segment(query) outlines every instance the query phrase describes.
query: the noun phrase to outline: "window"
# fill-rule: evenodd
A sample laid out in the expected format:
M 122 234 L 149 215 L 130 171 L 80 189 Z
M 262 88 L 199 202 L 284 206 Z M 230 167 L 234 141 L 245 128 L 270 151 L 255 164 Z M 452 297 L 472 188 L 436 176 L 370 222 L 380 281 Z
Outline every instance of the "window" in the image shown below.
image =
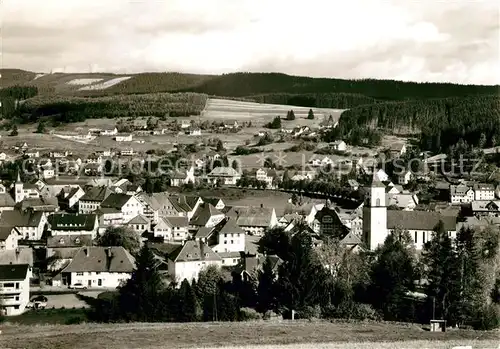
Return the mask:
M 14 288 L 19 289 L 20 285 L 19 282 L 16 282 L 16 287 Z
M 83 276 L 83 272 L 77 272 L 76 275 L 79 276 Z
M 417 236 L 418 232 L 416 230 L 414 233 L 414 242 L 417 243 L 418 237 Z
M 14 288 L 14 283 L 4 283 L 3 286 L 5 288 Z
M 376 201 L 376 206 L 380 206 L 380 198 L 377 198 Z
M 322 222 L 325 223 L 331 223 L 333 220 L 334 219 L 330 216 L 325 216 L 324 218 L 323 216 Z

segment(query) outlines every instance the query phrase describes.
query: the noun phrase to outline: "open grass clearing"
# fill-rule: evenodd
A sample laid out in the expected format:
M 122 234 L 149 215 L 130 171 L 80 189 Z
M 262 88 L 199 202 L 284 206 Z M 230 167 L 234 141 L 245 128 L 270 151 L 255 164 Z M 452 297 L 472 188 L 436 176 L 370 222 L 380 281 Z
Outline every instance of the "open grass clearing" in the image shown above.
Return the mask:
M 36 326 L 8 325 L 2 326 L 2 334 L 0 338 L 0 347 L 50 349 L 55 348 L 64 349 L 68 348 L 93 349 L 123 349 L 134 348 L 138 349 L 213 348 L 242 348 L 262 349 L 279 348 L 278 345 L 296 345 L 282 348 L 291 349 L 318 348 L 400 348 L 450 348 L 456 345 L 473 345 L 473 348 L 496 348 L 498 344 L 498 332 L 481 332 L 454 330 L 443 333 L 431 333 L 416 325 L 401 325 L 381 323 L 366 323 L 294 322 L 284 321 L 279 322 L 211 323 L 170 323 L 140 324 L 136 323 L 126 324 L 88 324 L 63 326 L 59 325 Z M 334 343 L 328 347 L 324 347 L 324 343 Z

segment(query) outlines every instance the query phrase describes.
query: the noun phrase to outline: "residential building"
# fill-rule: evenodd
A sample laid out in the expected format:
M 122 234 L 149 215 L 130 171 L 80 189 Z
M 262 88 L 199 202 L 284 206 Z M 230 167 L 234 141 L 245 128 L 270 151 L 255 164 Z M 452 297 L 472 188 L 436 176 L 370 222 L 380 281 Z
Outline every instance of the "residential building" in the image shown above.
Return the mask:
M 178 187 L 187 184 L 191 183 L 195 184 L 194 168 L 192 165 L 190 168 L 183 171 L 179 170 L 172 174 L 171 179 L 171 186 Z
M 220 256 L 222 260 L 222 264 L 225 266 L 232 266 L 237 265 L 241 258 L 241 253 L 245 253 L 245 240 L 246 234 L 244 230 L 236 224 L 236 218 L 227 218 L 214 228 L 214 232 L 211 239 L 208 239 L 208 243 L 212 250 Z
M 348 228 L 343 224 L 336 210 L 329 207 L 325 206 L 315 214 L 315 218 L 311 226 L 313 231 L 318 234 L 329 237 L 338 239 L 342 239 L 348 232 Z
M 272 228 L 277 226 L 278 220 L 276 214 L 275 209 L 261 206 L 262 207 L 255 207 L 233 208 L 237 216 L 237 225 L 241 227 L 247 234 L 261 236 L 267 228 Z
M 265 182 L 267 188 L 274 188 L 277 177 L 277 172 L 273 169 L 265 169 L 259 168 L 256 172 L 256 179 L 259 181 Z
M 493 184 L 479 183 L 475 183 L 473 186 L 474 196 L 474 200 L 494 200 L 495 198 L 495 187 Z
M 212 184 L 223 185 L 236 185 L 237 181 L 241 178 L 241 174 L 231 167 L 215 167 L 207 176 L 208 182 Z
M 112 190 L 105 186 L 98 187 L 93 187 L 87 190 L 84 195 L 80 198 L 78 207 L 79 213 L 83 214 L 87 213 L 91 213 L 98 209 L 103 201 L 111 194 L 112 194 Z
M 123 222 L 127 222 L 138 215 L 143 215 L 143 207 L 140 201 L 134 196 L 123 194 L 113 193 L 108 195 L 100 205 L 101 208 L 112 208 L 121 211 L 122 215 Z
M 56 195 L 59 200 L 59 205 L 61 209 L 68 210 L 78 210 L 78 203 L 81 198 L 85 195 L 85 191 L 79 186 L 75 187 L 66 186 Z
M 12 211 L 4 211 L 0 216 L 0 227 L 13 227 L 17 229 L 21 235 L 21 239 L 28 240 L 40 240 L 42 236 L 47 223 L 46 217 L 43 212 L 30 210 L 22 211 L 16 209 Z
M 116 127 L 114 129 L 108 130 L 102 130 L 100 133 L 100 135 L 105 136 L 116 136 L 118 133 L 118 131 Z
M 173 281 L 179 286 L 184 279 L 191 283 L 194 280 L 198 280 L 198 277 L 201 270 L 211 265 L 214 265 L 218 267 L 222 267 L 222 260 L 205 242 L 198 240 L 187 240 L 180 246 L 173 253 L 169 255 L 168 266 L 168 270 Z
M 148 218 L 141 214 L 139 214 L 126 223 L 126 227 L 127 226 L 134 231 L 138 233 L 143 233 L 151 230 L 151 224 Z
M 473 201 L 471 204 L 472 213 L 477 217 L 500 217 L 500 200 L 482 200 L 480 201 Z
M 225 214 L 216 209 L 212 204 L 208 203 L 203 203 L 205 204 L 200 205 L 190 221 L 190 225 L 197 228 L 202 227 L 213 227 L 224 219 Z
M 30 283 L 29 281 L 30 277 L 30 266 L 27 264 L 21 264 L 13 265 L 7 264 L 9 265 L 0 265 L 0 309 L 3 314 L 7 316 L 13 316 L 22 314 L 24 312 L 29 301 Z
M 159 238 L 163 238 L 165 242 L 169 241 L 178 242 L 185 241 L 188 237 L 188 221 L 187 217 L 183 217 L 175 216 L 171 217 L 163 216 L 159 220 L 158 224 L 156 224 L 153 230 L 154 237 Z
M 407 170 L 403 170 L 399 175 L 398 173 L 398 184 L 403 185 L 405 185 L 409 183 L 412 178 L 412 174 L 411 170 L 405 169 Z
M 47 259 L 51 257 L 58 260 L 58 263 L 55 264 L 59 266 L 51 269 L 55 270 L 61 270 L 61 267 L 66 264 L 73 259 L 76 254 L 82 247 L 87 246 L 92 246 L 93 240 L 93 236 L 89 234 L 90 235 L 69 235 L 49 236 L 47 239 L 47 244 L 46 257 Z
M 342 140 L 338 140 L 331 143 L 330 144 L 330 145 L 334 150 L 339 151 L 343 151 L 343 152 L 347 150 L 347 144 Z
M 109 247 L 93 246 L 91 247 L 85 246 L 78 251 L 68 266 L 61 271 L 63 283 L 70 286 L 80 283 L 89 288 L 116 288 L 126 282 L 131 276 L 135 268 L 135 261 L 133 257 L 127 250 L 122 247 Z
M 16 250 L 18 247 L 18 241 L 21 237 L 21 233 L 15 228 L 11 227 L 0 227 L 0 251 L 12 250 Z
M 116 141 L 119 142 L 131 142 L 132 140 L 132 134 L 127 134 L 129 135 L 117 135 L 115 138 Z
M 464 184 L 460 184 L 456 185 L 450 185 L 450 198 L 451 204 L 456 204 L 469 203 L 473 201 L 475 197 L 475 195 L 474 190 L 470 187 Z
M 93 239 L 96 238 L 99 226 L 98 219 L 96 214 L 60 213 L 51 215 L 48 220 L 49 226 L 52 236 L 71 235 L 91 235 Z

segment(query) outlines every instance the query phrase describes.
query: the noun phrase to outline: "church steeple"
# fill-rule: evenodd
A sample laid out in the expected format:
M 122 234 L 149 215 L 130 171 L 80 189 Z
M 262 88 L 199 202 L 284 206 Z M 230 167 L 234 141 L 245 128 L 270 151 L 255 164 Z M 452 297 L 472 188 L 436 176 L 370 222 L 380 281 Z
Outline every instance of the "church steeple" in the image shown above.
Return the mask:
M 20 173 L 19 169 L 17 173 L 17 178 L 16 183 L 22 183 L 21 180 Z
M 20 177 L 20 172 L 18 169 L 17 179 L 14 185 L 14 198 L 16 203 L 20 202 L 24 200 L 24 187 Z

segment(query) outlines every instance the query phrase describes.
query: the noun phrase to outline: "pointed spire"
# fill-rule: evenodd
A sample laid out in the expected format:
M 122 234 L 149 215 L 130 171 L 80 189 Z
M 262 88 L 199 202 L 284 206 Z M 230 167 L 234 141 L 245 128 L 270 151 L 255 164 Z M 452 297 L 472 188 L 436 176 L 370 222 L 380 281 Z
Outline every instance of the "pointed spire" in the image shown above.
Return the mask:
M 21 180 L 20 175 L 20 171 L 18 170 L 16 183 L 22 183 Z
M 382 183 L 377 174 L 377 172 L 374 168 L 373 174 L 371 187 L 374 188 L 378 187 L 385 188 L 385 185 Z

